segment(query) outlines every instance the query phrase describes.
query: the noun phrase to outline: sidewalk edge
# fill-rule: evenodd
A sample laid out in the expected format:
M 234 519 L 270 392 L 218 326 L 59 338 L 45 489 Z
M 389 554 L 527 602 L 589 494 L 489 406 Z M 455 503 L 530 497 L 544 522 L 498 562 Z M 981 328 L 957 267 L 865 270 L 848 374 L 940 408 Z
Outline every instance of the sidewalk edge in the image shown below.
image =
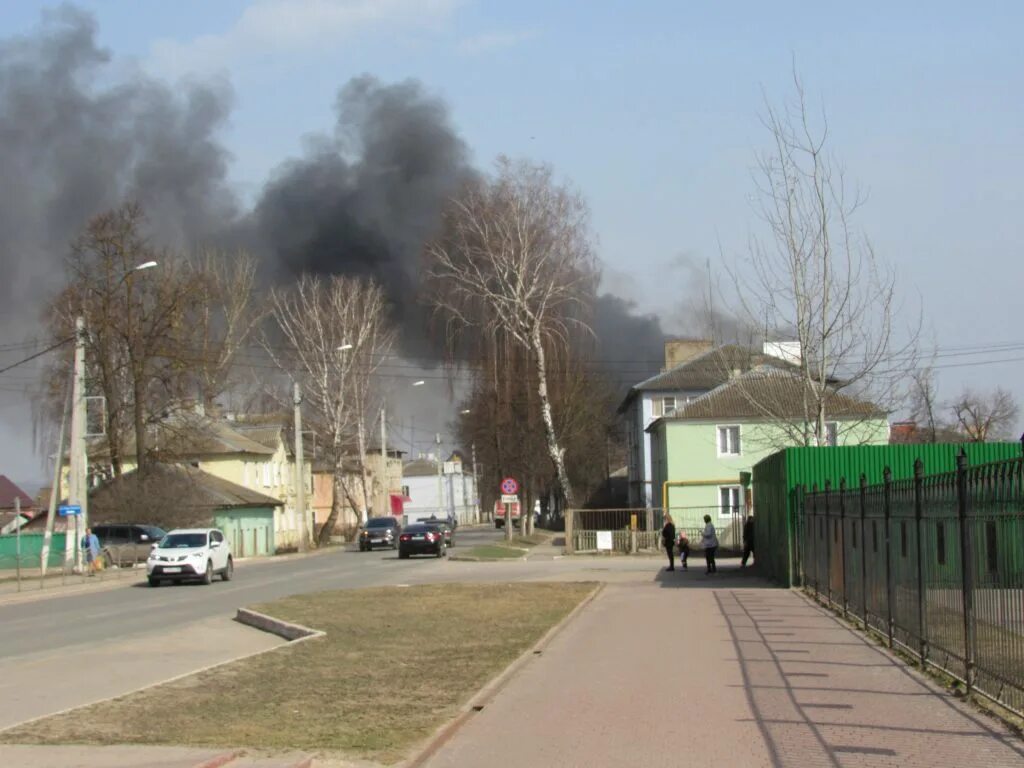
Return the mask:
M 524 652 L 469 698 L 454 717 L 439 727 L 426 741 L 419 751 L 405 761 L 398 763 L 396 768 L 419 768 L 437 753 L 441 747 L 451 739 L 471 716 L 488 704 L 535 655 L 545 647 L 604 591 L 606 584 L 600 581 L 566 616 L 552 627 L 537 641 L 527 648 Z

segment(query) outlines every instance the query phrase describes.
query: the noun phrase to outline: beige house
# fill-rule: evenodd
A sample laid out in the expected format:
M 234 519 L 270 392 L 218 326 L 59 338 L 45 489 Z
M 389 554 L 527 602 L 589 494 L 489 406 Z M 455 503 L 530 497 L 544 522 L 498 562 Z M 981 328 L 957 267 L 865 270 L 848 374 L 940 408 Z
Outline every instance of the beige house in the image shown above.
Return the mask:
M 335 535 L 351 538 L 361 521 L 361 511 L 365 506 L 367 517 L 402 515 L 404 500 L 408 498 L 403 485 L 403 452 L 389 449 L 385 458 L 379 448 L 373 448 L 367 453 L 366 476 L 370 491 L 370 504 L 366 505 L 363 492 L 363 480 L 358 459 L 353 456 L 345 461 L 345 482 L 355 503 L 355 509 L 348 498 L 343 499 L 341 513 L 335 525 Z M 313 463 L 313 512 L 317 528 L 327 522 L 333 503 L 333 465 L 318 457 Z
M 287 549 L 297 546 L 302 517 L 296 508 L 295 465 L 293 452 L 289 447 L 285 428 L 280 424 L 261 424 L 197 418 L 159 425 L 149 433 L 150 448 L 160 461 L 187 464 L 214 476 L 281 501 L 274 514 L 275 549 Z M 107 478 L 112 476 L 109 453 L 104 441 L 96 441 L 89 451 L 90 472 L 94 477 Z M 312 506 L 313 486 L 311 469 L 307 463 L 305 471 L 307 529 L 312 533 Z M 127 473 L 136 467 L 134 440 L 129 438 L 123 448 L 122 470 Z

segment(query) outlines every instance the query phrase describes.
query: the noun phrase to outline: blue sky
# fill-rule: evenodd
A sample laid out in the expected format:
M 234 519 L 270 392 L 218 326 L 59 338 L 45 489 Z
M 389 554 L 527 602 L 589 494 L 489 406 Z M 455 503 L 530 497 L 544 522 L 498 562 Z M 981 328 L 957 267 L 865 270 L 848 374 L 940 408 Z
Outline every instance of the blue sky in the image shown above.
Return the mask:
M 785 0 L 770 2 L 487 2 L 483 0 L 216 0 L 81 1 L 98 18 L 99 36 L 121 66 L 139 66 L 162 78 L 227 76 L 237 101 L 224 141 L 233 153 L 232 180 L 251 198 L 279 162 L 300 152 L 305 136 L 331 130 L 335 93 L 350 77 L 367 71 L 385 81 L 416 77 L 451 106 L 453 122 L 482 165 L 501 153 L 549 162 L 588 198 L 610 287 L 665 317 L 669 329 L 686 296 L 681 258 L 697 264 L 742 252 L 756 222 L 750 203 L 753 156 L 770 142 L 758 119 L 766 96 L 774 103 L 789 95 L 794 60 L 812 100 L 828 108 L 834 152 L 870 196 L 858 222 L 882 257 L 894 265 L 909 303 L 923 302 L 926 329 L 942 348 L 1021 341 L 1017 296 L 1024 281 L 1021 180 L 1024 176 L 1024 52 L 1024 5 L 1013 2 L 808 3 Z M 942 370 L 939 383 L 948 395 L 966 384 L 986 389 L 1002 383 L 1024 400 L 1021 362 Z M 31 30 L 48 3 L 22 1 L 0 5 L 2 36 Z

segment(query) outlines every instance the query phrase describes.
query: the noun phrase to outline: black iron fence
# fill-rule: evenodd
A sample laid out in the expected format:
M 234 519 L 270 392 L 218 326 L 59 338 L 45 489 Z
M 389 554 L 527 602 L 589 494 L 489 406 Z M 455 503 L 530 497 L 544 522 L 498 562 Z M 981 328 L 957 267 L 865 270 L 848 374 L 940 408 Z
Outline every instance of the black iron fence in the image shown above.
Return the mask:
M 1019 714 L 1024 714 L 1024 460 L 1020 458 L 971 467 L 962 453 L 955 471 L 926 476 L 924 464 L 918 459 L 912 479 L 894 481 L 886 468 L 883 483 L 869 486 L 862 475 L 858 484 L 800 490 L 797 519 L 800 574 L 805 590 L 885 637 L 890 647 L 898 647 L 916 657 L 921 665 L 937 668 L 962 682 L 969 693 L 978 693 Z

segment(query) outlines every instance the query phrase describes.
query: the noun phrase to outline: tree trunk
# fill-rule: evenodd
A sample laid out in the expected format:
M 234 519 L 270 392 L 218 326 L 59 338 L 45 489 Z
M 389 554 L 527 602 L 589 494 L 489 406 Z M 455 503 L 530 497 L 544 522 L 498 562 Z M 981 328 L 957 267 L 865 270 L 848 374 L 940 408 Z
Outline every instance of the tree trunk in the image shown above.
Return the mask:
M 144 477 L 146 473 L 147 456 L 146 451 L 146 440 L 144 411 L 145 385 L 141 369 L 133 363 L 134 426 L 136 449 L 136 464 L 139 477 Z
M 335 463 L 332 479 L 332 500 L 331 509 L 327 519 L 321 527 L 317 536 L 317 546 L 322 547 L 327 545 L 334 530 L 341 512 L 342 500 L 345 490 L 343 484 L 343 464 L 340 458 Z
M 537 363 L 538 387 L 538 394 L 540 401 L 547 445 L 549 455 L 554 465 L 565 507 L 570 509 L 574 507 L 573 496 L 564 461 L 564 450 L 559 444 L 554 425 L 551 406 L 548 394 L 546 372 L 546 359 L 539 327 L 535 327 L 530 337 Z
M 360 461 L 362 485 L 362 495 L 363 499 L 362 508 L 359 512 L 361 524 L 366 524 L 368 516 L 367 508 L 370 501 L 370 489 L 367 471 L 367 466 L 365 432 L 363 421 L 360 415 L 358 426 L 358 446 Z

